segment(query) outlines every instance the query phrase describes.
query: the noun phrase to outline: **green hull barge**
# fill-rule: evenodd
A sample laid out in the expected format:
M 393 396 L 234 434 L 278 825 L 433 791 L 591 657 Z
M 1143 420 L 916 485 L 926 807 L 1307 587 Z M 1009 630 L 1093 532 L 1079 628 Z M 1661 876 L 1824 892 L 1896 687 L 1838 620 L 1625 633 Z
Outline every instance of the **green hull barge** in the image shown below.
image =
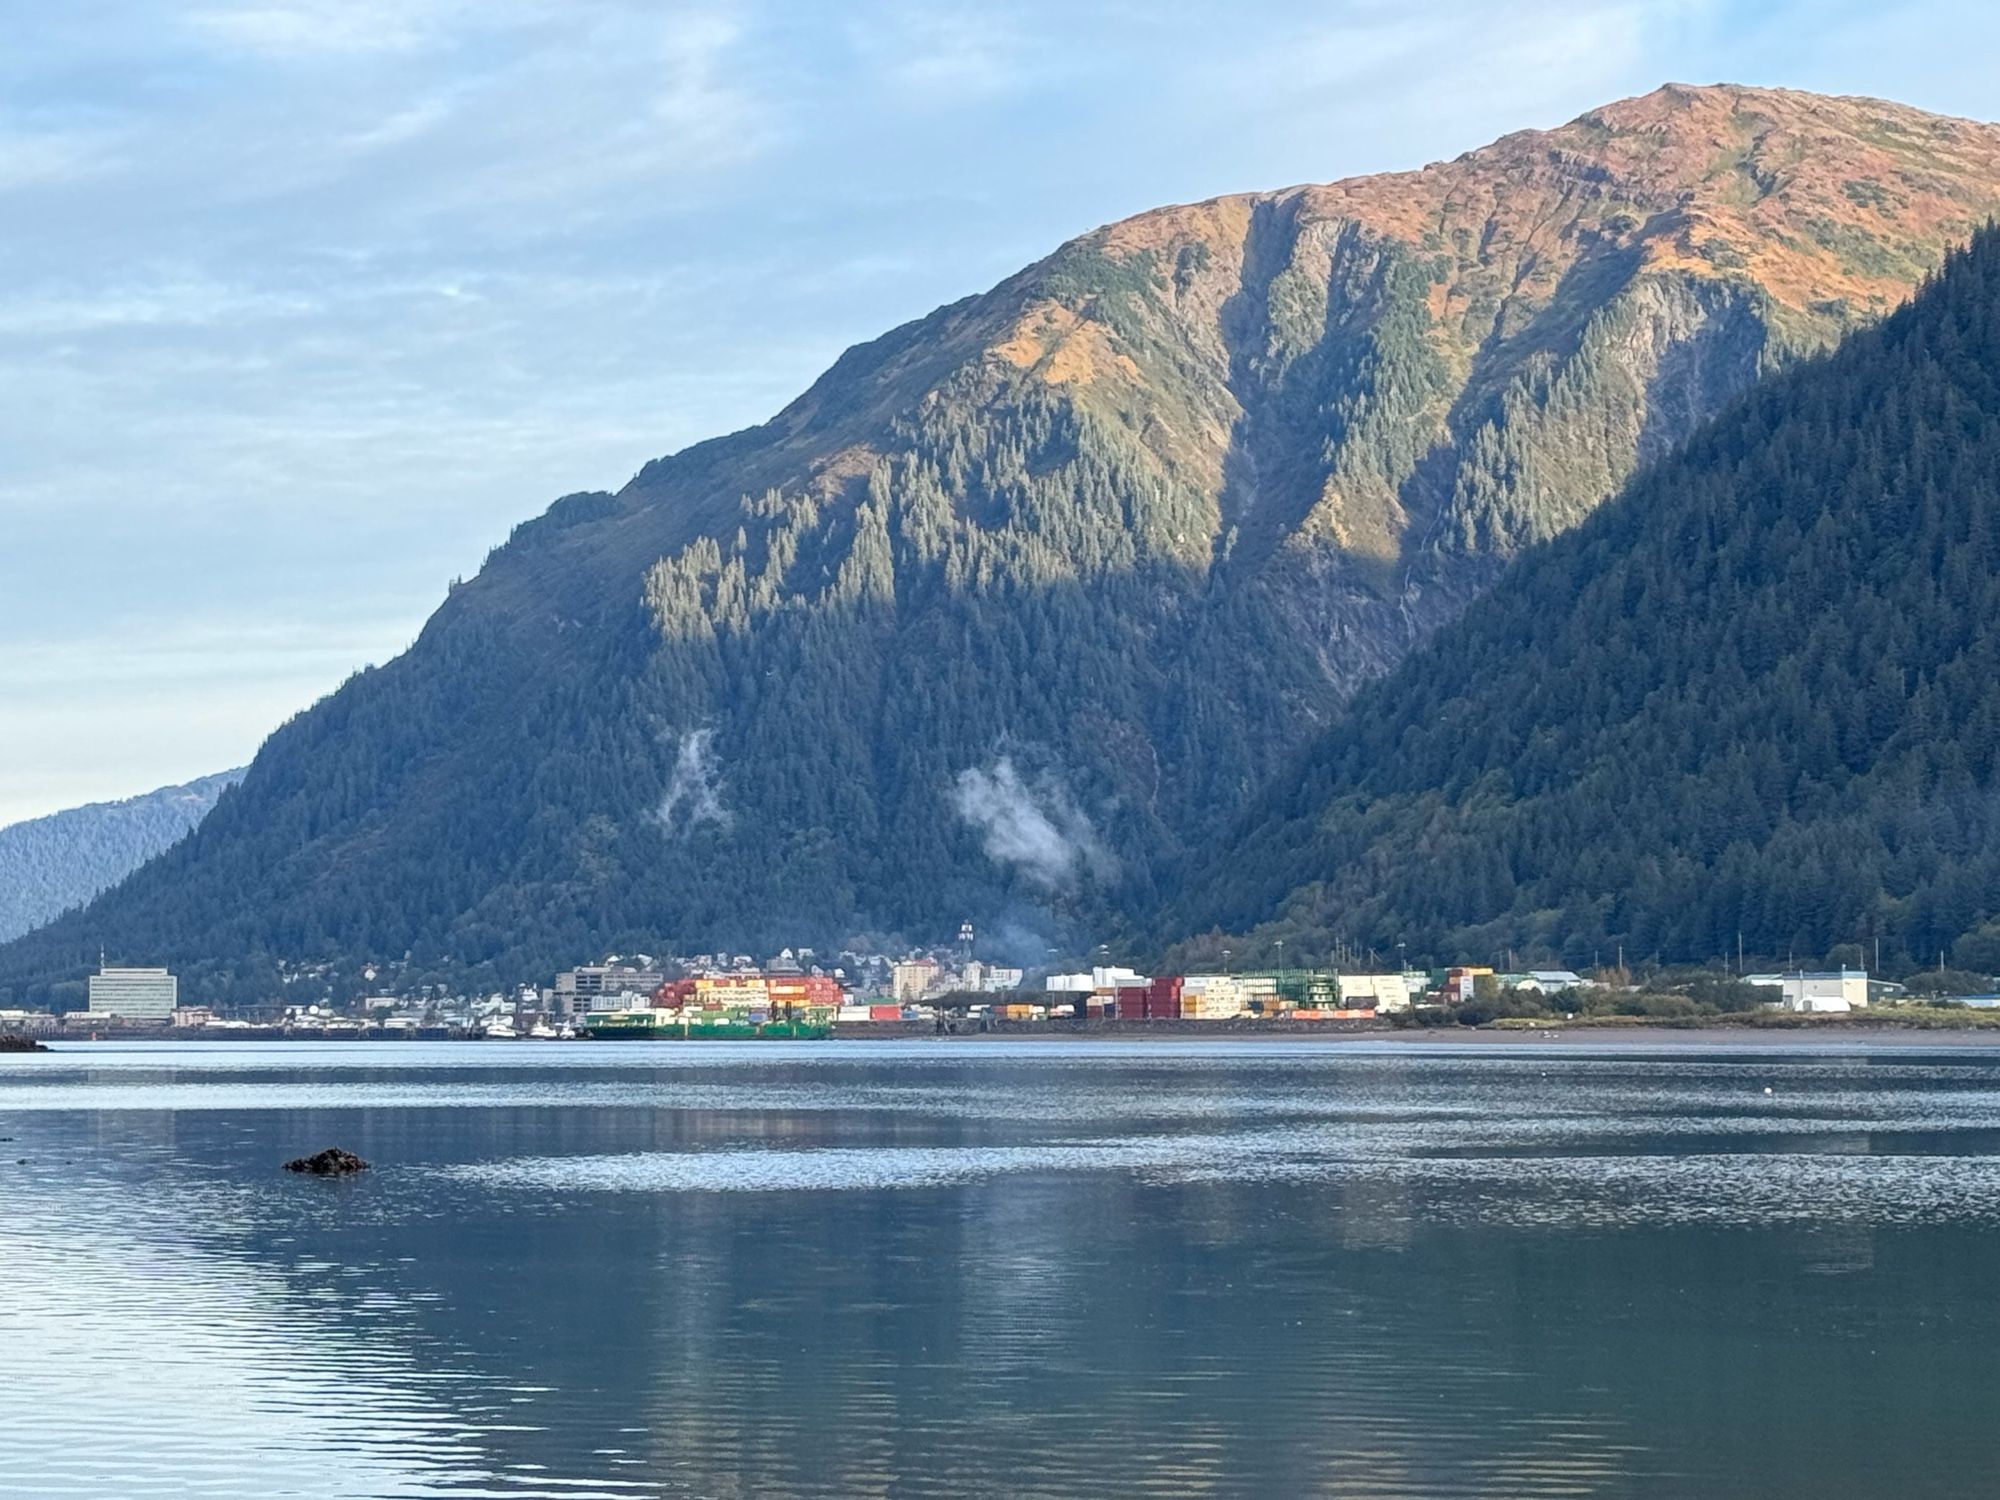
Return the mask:
M 642 1009 L 638 1010 L 589 1012 L 582 1018 L 579 1028 L 587 1038 L 605 1040 L 705 1040 L 728 1041 L 780 1040 L 822 1040 L 831 1035 L 831 1022 L 811 1016 L 756 1020 L 740 1013 Z

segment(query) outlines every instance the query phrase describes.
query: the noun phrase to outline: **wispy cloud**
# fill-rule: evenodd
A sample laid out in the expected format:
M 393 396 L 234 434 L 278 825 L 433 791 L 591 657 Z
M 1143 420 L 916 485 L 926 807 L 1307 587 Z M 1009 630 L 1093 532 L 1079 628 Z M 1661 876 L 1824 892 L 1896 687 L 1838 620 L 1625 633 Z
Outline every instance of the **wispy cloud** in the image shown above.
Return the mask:
M 1383 4 L 1380 0 L 1348 0 L 1297 20 L 1255 47 L 1217 48 L 1202 70 L 1234 96 L 1263 103 L 1312 96 L 1324 109 L 1352 109 L 1359 100 L 1391 97 L 1425 109 L 1488 108 L 1498 92 L 1546 91 L 1552 74 L 1611 75 L 1631 66 L 1650 31 L 1707 8 L 1697 0 L 1529 0 L 1505 8 L 1469 0 L 1443 0 L 1421 7 Z
M 931 0 L 921 4 L 896 4 L 851 21 L 848 36 L 868 70 L 892 87 L 928 104 L 946 103 L 961 106 L 1013 92 L 1030 81 L 1045 63 L 1018 26 L 989 5 L 969 5 L 946 0 Z
M 275 59 L 315 58 L 410 52 L 442 41 L 458 28 L 507 18 L 519 8 L 505 0 L 332 0 L 227 0 L 198 7 L 187 14 L 188 23 L 200 34 L 229 49 Z
M 35 130 L 0 126 L 0 192 L 57 183 L 70 183 L 99 175 L 119 165 L 117 135 L 104 131 Z
M 412 103 L 397 107 L 374 121 L 344 135 L 343 144 L 356 152 L 367 153 L 405 144 L 427 135 L 452 116 L 462 95 L 457 89 L 447 89 L 418 99 Z
M 141 328 L 194 328 L 308 314 L 320 307 L 317 299 L 300 290 L 261 290 L 213 281 L 197 272 L 188 275 L 97 286 L 82 292 L 39 290 L 24 296 L 19 289 L 0 296 L 0 336 L 47 335 L 73 337 L 114 330 Z
M 268 0 L 264 2 L 216 6 L 195 11 L 189 18 L 192 26 L 231 47 L 275 58 L 410 50 L 425 38 L 428 8 L 417 4 L 371 3 L 367 0 Z

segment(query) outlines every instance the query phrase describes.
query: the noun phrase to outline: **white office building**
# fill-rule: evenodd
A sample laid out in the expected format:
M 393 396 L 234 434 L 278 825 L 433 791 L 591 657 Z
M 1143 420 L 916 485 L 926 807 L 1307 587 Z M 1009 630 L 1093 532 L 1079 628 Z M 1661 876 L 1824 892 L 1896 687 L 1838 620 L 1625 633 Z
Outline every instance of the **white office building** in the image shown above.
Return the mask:
M 178 1004 L 177 978 L 164 968 L 117 968 L 102 966 L 88 981 L 88 1011 L 92 1017 L 115 1017 L 126 1020 L 170 1021 Z

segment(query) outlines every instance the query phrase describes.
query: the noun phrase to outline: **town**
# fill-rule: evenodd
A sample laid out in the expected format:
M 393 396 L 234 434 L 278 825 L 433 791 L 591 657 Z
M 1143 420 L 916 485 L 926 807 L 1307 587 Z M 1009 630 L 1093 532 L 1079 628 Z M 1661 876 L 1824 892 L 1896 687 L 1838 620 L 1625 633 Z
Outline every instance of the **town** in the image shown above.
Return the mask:
M 1565 969 L 1282 966 L 1148 973 L 1101 958 L 1089 967 L 1032 969 L 976 957 L 976 934 L 968 921 L 952 944 L 894 954 L 847 949 L 823 959 L 811 948 L 786 948 L 761 960 L 752 954 L 609 955 L 509 993 L 457 994 L 437 984 L 399 985 L 387 966 L 362 970 L 363 992 L 343 999 L 325 969 L 304 966 L 284 976 L 289 995 L 264 1006 L 221 1008 L 184 996 L 170 970 L 100 964 L 85 982 L 86 1007 L 60 1012 L 0 1011 L 0 1028 L 25 1035 L 469 1039 L 783 1039 L 1092 1030 L 1110 1032 L 1355 1030 L 1531 1021 L 1680 1019 L 1723 1012 L 1839 1017 L 1911 999 L 1915 986 L 1872 978 L 1860 967 L 1719 975 L 1701 971 L 1639 979 L 1619 968 L 1585 975 Z M 2000 1007 L 2000 995 L 1960 993 L 1944 1004 L 1975 1011 Z

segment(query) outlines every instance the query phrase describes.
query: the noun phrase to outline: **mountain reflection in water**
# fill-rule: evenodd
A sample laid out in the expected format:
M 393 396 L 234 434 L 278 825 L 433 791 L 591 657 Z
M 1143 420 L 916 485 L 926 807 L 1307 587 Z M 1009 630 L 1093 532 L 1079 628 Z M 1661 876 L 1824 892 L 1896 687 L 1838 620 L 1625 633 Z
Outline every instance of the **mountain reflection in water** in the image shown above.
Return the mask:
M 844 1044 L 744 1046 L 95 1046 L 0 1062 L 0 1338 L 11 1417 L 0 1453 L 0 1494 L 31 1496 L 1473 1495 L 1946 1496 L 1982 1490 L 2000 1458 L 1991 1410 L 2000 1314 L 1984 1283 L 2000 1211 L 2000 1050 L 1636 1052 L 1380 1045 Z M 377 1164 L 352 1181 L 302 1181 L 276 1170 L 283 1157 L 334 1142 Z

